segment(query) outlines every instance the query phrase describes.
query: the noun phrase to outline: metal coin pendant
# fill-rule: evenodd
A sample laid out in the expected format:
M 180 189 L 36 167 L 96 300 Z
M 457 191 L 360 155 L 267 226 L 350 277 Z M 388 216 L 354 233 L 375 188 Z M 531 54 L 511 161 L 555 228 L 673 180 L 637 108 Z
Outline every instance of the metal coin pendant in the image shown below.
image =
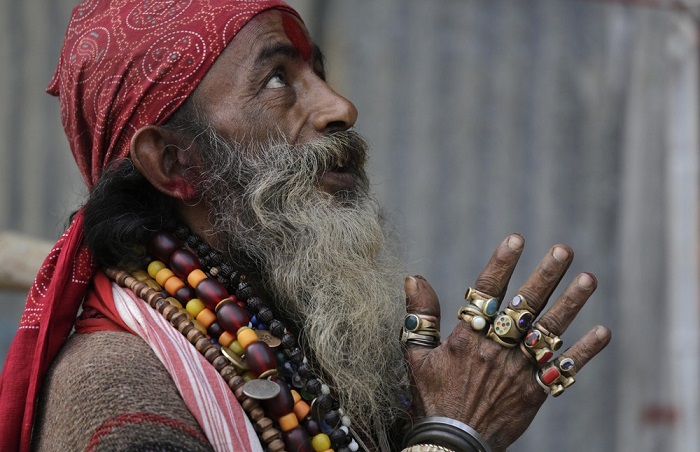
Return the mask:
M 257 335 L 259 339 L 267 344 L 271 348 L 275 348 L 281 345 L 281 339 L 280 339 L 273 335 L 270 331 L 266 330 L 255 330 Z
M 245 395 L 256 400 L 268 400 L 277 396 L 280 392 L 280 386 L 273 381 L 265 379 L 253 379 L 255 380 L 250 380 L 243 385 L 242 390 Z

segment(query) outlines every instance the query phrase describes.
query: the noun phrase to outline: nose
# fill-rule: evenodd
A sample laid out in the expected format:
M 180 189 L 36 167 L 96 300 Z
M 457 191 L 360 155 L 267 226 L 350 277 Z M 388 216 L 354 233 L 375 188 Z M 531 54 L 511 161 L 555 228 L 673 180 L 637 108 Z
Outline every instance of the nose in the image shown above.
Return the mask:
M 316 91 L 316 95 L 312 97 L 314 99 L 310 121 L 313 127 L 317 132 L 326 134 L 338 131 L 343 131 L 352 127 L 356 122 L 358 113 L 356 108 L 353 103 L 333 90 L 325 81 L 318 80 L 318 85 Z

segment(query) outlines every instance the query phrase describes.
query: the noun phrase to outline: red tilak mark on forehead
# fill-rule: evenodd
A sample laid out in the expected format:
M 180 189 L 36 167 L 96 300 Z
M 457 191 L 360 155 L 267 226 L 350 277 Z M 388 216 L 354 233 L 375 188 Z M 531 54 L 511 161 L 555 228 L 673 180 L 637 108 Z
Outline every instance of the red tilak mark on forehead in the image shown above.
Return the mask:
M 285 34 L 294 46 L 299 50 L 304 61 L 308 61 L 310 59 L 312 52 L 311 44 L 299 23 L 290 15 L 284 13 L 283 18 L 283 26 Z

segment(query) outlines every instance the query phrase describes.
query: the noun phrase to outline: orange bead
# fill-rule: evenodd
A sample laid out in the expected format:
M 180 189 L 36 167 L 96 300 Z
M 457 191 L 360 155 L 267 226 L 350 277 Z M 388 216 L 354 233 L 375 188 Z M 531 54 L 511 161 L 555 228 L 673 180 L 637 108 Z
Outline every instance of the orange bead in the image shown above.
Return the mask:
M 290 391 L 292 395 L 294 403 L 296 403 L 303 398 L 301 396 L 296 390 L 292 389 Z
M 216 316 L 212 311 L 207 308 L 205 308 L 196 316 L 196 320 L 203 326 L 208 329 L 216 320 Z
M 226 331 L 225 331 L 219 336 L 218 341 L 222 346 L 227 347 L 231 344 L 232 344 L 235 339 L 233 335 Z
M 150 276 L 155 279 L 156 274 L 162 269 L 166 267 L 164 263 L 160 261 L 156 260 L 150 263 L 147 268 L 147 271 Z
M 258 341 L 258 337 L 254 330 L 248 327 L 241 327 L 237 333 L 237 339 L 241 346 L 245 349 L 251 344 Z
M 171 295 L 173 295 L 178 292 L 181 288 L 185 287 L 185 283 L 181 279 L 176 276 L 174 276 L 167 279 L 164 286 L 165 290 Z
M 292 412 L 282 416 L 278 420 L 278 422 L 282 431 L 289 431 L 299 426 L 296 415 Z
M 193 271 L 187 276 L 187 281 L 188 283 L 191 287 L 196 289 L 197 285 L 203 280 L 208 278 L 206 274 L 201 269 L 197 269 Z
M 159 270 L 155 277 L 156 281 L 162 286 L 164 286 L 166 281 L 170 278 L 174 276 L 174 274 L 170 269 L 166 268 L 161 268 L 163 269 Z
M 294 406 L 293 411 L 299 421 L 303 421 L 308 415 L 310 411 L 310 407 L 304 400 L 298 400 Z

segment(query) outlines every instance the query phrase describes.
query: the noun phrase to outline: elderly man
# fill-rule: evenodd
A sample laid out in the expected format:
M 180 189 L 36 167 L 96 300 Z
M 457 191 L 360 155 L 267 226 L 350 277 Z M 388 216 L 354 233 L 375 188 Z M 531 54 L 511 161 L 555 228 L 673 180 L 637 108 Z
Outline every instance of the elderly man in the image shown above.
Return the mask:
M 573 252 L 565 245 L 554 245 L 515 296 L 504 301 L 507 285 L 525 243 L 516 233 L 502 242 L 466 297 L 459 326 L 440 342 L 440 306 L 430 285 L 421 276 L 408 277 L 387 243 L 381 212 L 371 195 L 364 170 L 366 143 L 351 129 L 357 117 L 355 107 L 326 84 L 322 57 L 297 14 L 281 1 L 85 1 L 74 11 L 50 92 L 59 96 L 64 126 L 77 162 L 91 191 L 88 200 L 45 262 L 30 293 L 18 334 L 3 371 L 0 404 L 2 442 L 6 449 L 71 450 L 337 450 L 503 450 L 524 432 L 548 394 L 558 395 L 574 382 L 574 374 L 607 345 L 611 332 L 598 326 L 554 360 L 562 334 L 596 287 L 593 275 L 579 274 L 545 313 L 544 306 L 573 259 Z

